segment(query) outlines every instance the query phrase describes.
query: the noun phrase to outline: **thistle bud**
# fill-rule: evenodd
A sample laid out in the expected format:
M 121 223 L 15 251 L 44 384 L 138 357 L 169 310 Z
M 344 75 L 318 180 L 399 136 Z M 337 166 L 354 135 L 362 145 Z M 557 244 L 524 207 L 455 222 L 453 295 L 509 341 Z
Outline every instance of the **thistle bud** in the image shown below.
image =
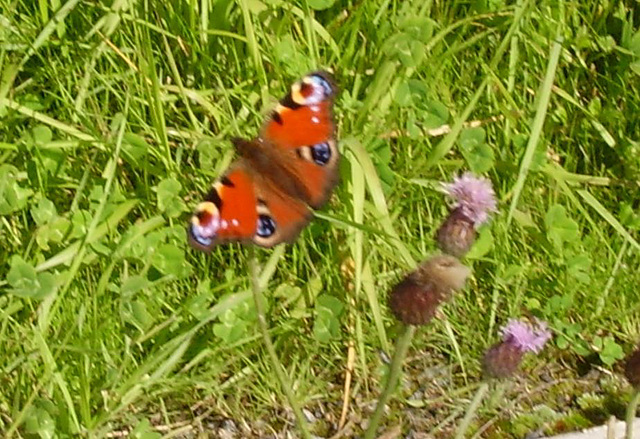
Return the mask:
M 436 239 L 439 247 L 443 252 L 459 258 L 465 255 L 474 243 L 476 237 L 476 233 L 474 225 L 462 212 L 461 208 L 455 208 L 449 215 L 437 232 Z
M 461 289 L 470 273 L 469 269 L 452 256 L 444 255 L 438 255 L 426 260 L 415 270 L 402 279 L 391 291 L 389 302 L 390 307 L 396 318 L 406 324 L 415 325 L 423 325 L 429 322 L 434 316 L 439 305 L 450 298 L 454 291 Z
M 486 376 L 499 379 L 506 378 L 513 375 L 518 368 L 523 358 L 524 352 L 512 343 L 501 342 L 495 344 L 486 351 L 483 363 L 483 370 Z
M 634 388 L 640 390 L 640 347 L 627 357 L 625 364 L 625 375 L 627 379 L 631 384 Z
M 545 343 L 551 338 L 551 333 L 547 328 L 546 322 L 536 321 L 535 325 L 515 320 L 510 320 L 506 326 L 502 328 L 502 334 L 503 340 L 489 348 L 484 357 L 483 362 L 483 370 L 485 375 L 489 378 L 495 378 L 502 379 L 513 375 L 519 366 L 525 353 L 530 352 L 540 352 Z

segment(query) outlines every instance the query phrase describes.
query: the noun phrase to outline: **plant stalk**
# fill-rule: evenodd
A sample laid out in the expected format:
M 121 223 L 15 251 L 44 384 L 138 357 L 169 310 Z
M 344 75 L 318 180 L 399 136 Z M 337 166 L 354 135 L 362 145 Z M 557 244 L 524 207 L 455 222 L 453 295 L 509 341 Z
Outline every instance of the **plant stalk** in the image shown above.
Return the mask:
M 259 281 L 258 267 L 254 249 L 251 245 L 249 248 L 249 266 L 251 274 L 251 279 L 252 291 L 256 309 L 259 326 L 263 341 L 270 358 L 271 365 L 275 372 L 280 385 L 295 416 L 297 425 L 303 438 L 307 439 L 311 439 L 311 435 L 299 404 L 295 397 L 284 368 L 279 360 L 273 343 L 270 336 L 266 316 L 264 305 L 264 298 Z
M 638 404 L 640 401 L 640 389 L 635 389 L 632 399 L 627 407 L 626 415 L 625 420 L 626 424 L 625 435 L 625 439 L 632 439 L 634 422 Z
M 415 332 L 416 327 L 412 325 L 406 325 L 403 332 L 398 339 L 397 339 L 387 382 L 383 391 L 379 398 L 375 411 L 370 421 L 363 439 L 374 439 L 380 422 L 383 416 L 385 406 L 395 389 L 402 370 L 403 363 Z
M 456 434 L 455 439 L 463 439 L 466 432 L 470 424 L 473 419 L 478 408 L 483 398 L 489 387 L 489 381 L 483 381 L 476 393 L 474 397 L 467 410 L 463 419 L 458 427 Z

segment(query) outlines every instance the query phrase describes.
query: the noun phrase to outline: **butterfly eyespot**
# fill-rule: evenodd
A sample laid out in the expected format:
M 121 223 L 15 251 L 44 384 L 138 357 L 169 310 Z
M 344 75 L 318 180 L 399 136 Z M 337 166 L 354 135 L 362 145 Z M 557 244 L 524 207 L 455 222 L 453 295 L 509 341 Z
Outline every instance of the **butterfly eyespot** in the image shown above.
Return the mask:
M 198 219 L 198 224 L 209 223 L 215 218 L 219 217 L 219 209 L 215 202 L 207 200 L 199 204 L 196 209 L 194 216 Z M 217 192 L 213 191 L 211 192 L 215 193 L 217 197 Z M 220 201 L 219 198 L 218 196 L 218 201 Z
M 312 74 L 308 76 L 314 85 L 320 86 L 323 90 L 325 96 L 328 97 L 334 93 L 334 88 L 329 81 L 322 76 L 318 74 Z
M 290 94 L 292 100 L 295 104 L 308 106 L 318 104 L 333 95 L 334 91 L 333 87 L 330 82 L 319 74 L 311 74 L 302 79 L 303 80 L 293 85 Z
M 189 237 L 196 243 L 202 246 L 207 247 L 211 245 L 214 239 L 201 235 L 201 229 L 199 226 L 192 224 L 188 230 Z
M 263 238 L 267 238 L 271 236 L 275 233 L 276 229 L 276 224 L 272 217 L 264 214 L 260 214 L 258 218 L 257 223 L 256 233 L 259 237 Z
M 204 247 L 209 247 L 215 238 L 220 227 L 220 218 L 205 209 L 203 209 L 196 212 L 192 218 L 188 231 L 189 237 L 197 244 Z
M 326 142 L 324 142 L 311 146 L 311 155 L 315 163 L 322 166 L 326 165 L 331 159 L 332 155 L 332 151 L 330 145 Z

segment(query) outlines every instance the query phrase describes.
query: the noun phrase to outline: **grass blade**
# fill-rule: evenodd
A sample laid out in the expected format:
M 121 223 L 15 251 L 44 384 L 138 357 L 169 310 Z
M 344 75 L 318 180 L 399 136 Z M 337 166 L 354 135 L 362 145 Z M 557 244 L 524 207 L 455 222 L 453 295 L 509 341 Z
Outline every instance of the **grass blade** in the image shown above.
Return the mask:
M 610 212 L 589 192 L 585 190 L 578 190 L 577 192 L 583 200 L 597 212 L 606 222 L 610 224 L 613 229 L 624 239 L 637 250 L 640 250 L 640 245 Z
M 558 37 L 551 47 L 550 56 L 545 76 L 540 88 L 536 112 L 532 125 L 531 133 L 521 162 L 517 180 L 512 191 L 512 198 L 507 217 L 507 227 L 512 219 L 519 200 L 533 160 L 534 154 L 539 142 L 547 112 L 552 89 L 562 47 L 562 40 L 560 31 L 558 31 Z
M 510 27 L 493 57 L 488 67 L 489 71 L 463 111 L 452 127 L 450 132 L 438 143 L 428 159 L 427 166 L 429 168 L 435 165 L 450 151 L 459 135 L 465 123 L 471 114 L 490 81 L 493 72 L 497 67 L 508 47 L 512 37 L 518 28 L 521 20 L 528 6 L 528 2 L 524 1 L 517 9 Z

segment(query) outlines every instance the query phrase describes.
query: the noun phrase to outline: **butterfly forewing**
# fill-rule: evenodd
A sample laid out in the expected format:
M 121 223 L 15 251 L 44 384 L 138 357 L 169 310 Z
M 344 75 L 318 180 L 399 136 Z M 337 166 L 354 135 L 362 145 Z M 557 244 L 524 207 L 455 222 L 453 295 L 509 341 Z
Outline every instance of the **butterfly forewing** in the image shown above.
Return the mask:
M 188 231 L 189 240 L 192 246 L 201 250 L 208 251 L 221 242 L 251 240 L 255 232 L 258 216 L 256 208 L 257 200 L 253 178 L 241 163 L 236 163 L 221 179 L 214 184 L 202 203 L 198 205 L 192 218 Z
M 332 108 L 337 89 L 327 74 L 323 72 L 308 74 L 292 86 L 290 92 L 282 99 L 263 129 L 262 137 L 276 148 L 284 149 L 289 151 L 286 167 L 304 186 L 308 197 L 305 201 L 313 208 L 320 208 L 327 200 L 338 181 L 338 172 L 339 154 L 336 142 Z

